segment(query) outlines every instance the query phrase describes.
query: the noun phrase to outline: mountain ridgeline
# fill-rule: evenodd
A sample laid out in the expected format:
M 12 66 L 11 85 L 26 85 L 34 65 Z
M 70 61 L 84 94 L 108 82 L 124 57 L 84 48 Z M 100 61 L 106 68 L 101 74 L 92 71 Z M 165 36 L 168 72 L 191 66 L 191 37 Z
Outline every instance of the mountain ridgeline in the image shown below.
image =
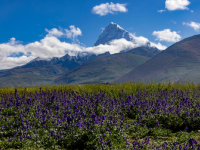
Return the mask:
M 64 74 L 82 64 L 96 57 L 96 55 L 90 54 L 91 55 L 82 56 L 79 54 L 76 56 L 69 56 L 67 53 L 66 55 L 60 58 L 45 59 L 37 58 L 22 66 L 7 70 L 2 70 L 0 73 L 0 86 L 3 87 L 10 87 L 25 86 L 27 87 L 39 85 L 45 85 L 54 83 L 54 80 L 60 75 Z
M 4 70 L 0 70 L 0 87 L 15 87 L 24 86 L 29 87 L 33 86 L 58 84 L 65 83 L 72 83 L 70 84 L 79 83 L 77 84 L 96 82 L 100 83 L 104 82 L 108 82 L 117 78 L 127 73 L 138 66 L 139 66 L 160 52 L 157 48 L 153 47 L 147 42 L 144 46 L 125 52 L 122 49 L 122 52 L 117 54 L 112 55 L 108 52 L 101 54 L 97 55 L 93 53 L 85 52 L 79 52 L 72 56 L 68 54 L 60 58 L 55 58 L 47 59 L 37 58 L 22 66 L 19 66 L 12 69 Z M 109 42 L 115 39 L 119 39 L 123 38 L 134 43 L 136 42 L 133 35 L 128 32 L 116 24 L 111 22 L 105 29 L 99 37 L 94 45 L 97 46 L 101 44 L 109 44 Z
M 51 59 L 48 59 L 44 60 L 46 59 L 37 58 L 28 63 L 23 66 L 20 67 L 23 68 L 27 68 L 42 67 L 52 65 L 61 65 L 61 66 L 69 69 L 70 70 L 94 58 L 95 57 L 97 56 L 93 54 L 89 54 L 85 56 L 80 56 L 80 54 L 79 54 L 76 56 L 71 56 L 67 54 L 66 55 L 60 58 L 55 57 Z
M 200 83 L 200 35 L 195 35 L 174 44 L 165 50 L 161 51 L 151 45 L 148 41 L 140 47 L 135 48 L 127 51 L 122 50 L 120 53 L 112 54 L 112 55 L 108 52 L 98 55 L 94 53 L 82 52 L 75 53 L 73 56 L 68 54 L 60 58 L 55 58 L 47 59 L 37 58 L 22 66 L 19 66 L 12 69 L 4 70 L 0 70 L 0 87 L 15 87 L 24 86 L 29 87 L 34 86 L 58 84 L 74 84 L 97 83 L 120 83 L 133 81 L 138 82 L 144 80 L 148 81 L 153 80 L 158 82 L 161 81 L 165 81 L 169 79 L 174 82 L 192 81 L 195 83 Z M 110 23 L 101 34 L 94 45 L 95 46 L 106 44 L 113 40 L 123 38 L 137 45 L 136 37 L 116 24 L 114 23 Z
M 76 83 L 80 84 L 89 83 L 106 83 L 119 77 L 125 74 L 144 63 L 158 53 L 158 51 L 153 51 L 145 47 L 140 47 L 128 51 L 128 52 L 104 56 L 100 56 L 93 59 L 68 72 L 57 79 L 55 81 L 56 84 L 61 84 L 71 83 L 75 84 Z

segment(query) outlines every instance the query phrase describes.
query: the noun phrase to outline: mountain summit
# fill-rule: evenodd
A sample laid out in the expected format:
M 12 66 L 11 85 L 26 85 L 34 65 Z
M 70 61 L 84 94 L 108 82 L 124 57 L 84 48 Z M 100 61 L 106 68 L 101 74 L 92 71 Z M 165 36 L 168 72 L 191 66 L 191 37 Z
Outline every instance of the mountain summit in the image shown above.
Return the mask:
M 101 44 L 107 44 L 111 41 L 115 39 L 119 39 L 124 38 L 128 41 L 134 41 L 134 36 L 127 31 L 125 30 L 117 24 L 112 22 L 104 29 L 104 30 L 101 35 L 100 35 L 98 39 L 94 45 L 95 46 L 97 46 Z
M 136 36 L 130 33 L 118 25 L 118 24 L 111 22 L 104 30 L 101 34 L 98 39 L 94 45 L 95 46 L 97 46 L 101 44 L 109 44 L 110 41 L 123 38 L 127 40 L 128 41 L 130 41 L 137 45 L 139 46 L 137 47 L 143 46 L 148 48 L 152 50 L 159 50 L 154 46 L 152 46 L 152 45 L 147 38 L 143 37 L 139 36 L 141 37 L 136 37 Z

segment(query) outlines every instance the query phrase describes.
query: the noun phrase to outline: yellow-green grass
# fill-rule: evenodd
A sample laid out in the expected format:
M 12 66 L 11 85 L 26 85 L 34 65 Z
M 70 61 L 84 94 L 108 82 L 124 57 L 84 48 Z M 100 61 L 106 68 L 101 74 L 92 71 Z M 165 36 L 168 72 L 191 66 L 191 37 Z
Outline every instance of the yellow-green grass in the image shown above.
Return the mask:
M 146 83 L 144 82 L 136 83 L 132 82 L 128 82 L 120 84 L 100 84 L 96 83 L 92 84 L 74 85 L 69 84 L 61 85 L 47 85 L 37 86 L 29 88 L 25 87 L 11 88 L 0 88 L 0 93 L 3 94 L 7 94 L 11 92 L 15 92 L 15 89 L 17 89 L 18 93 L 21 94 L 32 92 L 32 93 L 39 92 L 40 88 L 44 91 L 58 90 L 73 91 L 74 91 L 80 94 L 86 93 L 100 93 L 98 92 L 103 91 L 107 92 L 113 96 L 114 96 L 118 97 L 119 95 L 122 91 L 122 89 L 125 94 L 134 94 L 141 90 L 147 90 L 151 92 L 159 90 L 168 90 L 168 91 L 173 89 L 182 90 L 184 91 L 187 90 L 191 91 L 196 90 L 200 90 L 200 84 L 196 84 L 188 82 L 182 83 L 173 83 L 169 81 L 165 81 L 167 82 L 159 82 L 161 83 L 151 82 Z

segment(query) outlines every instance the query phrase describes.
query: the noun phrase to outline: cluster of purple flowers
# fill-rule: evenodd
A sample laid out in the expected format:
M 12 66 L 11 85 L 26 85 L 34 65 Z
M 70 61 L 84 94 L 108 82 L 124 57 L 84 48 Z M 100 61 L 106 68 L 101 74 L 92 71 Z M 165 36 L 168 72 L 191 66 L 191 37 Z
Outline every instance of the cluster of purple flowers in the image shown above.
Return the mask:
M 127 95 L 123 92 L 117 98 L 103 91 L 98 94 L 94 94 L 84 93 L 80 94 L 73 91 L 67 91 L 60 89 L 62 90 L 43 91 L 43 90 L 33 93 L 18 93 L 16 89 L 14 93 L 6 94 L 0 93 L 0 139 L 6 143 L 7 147 L 16 148 L 26 147 L 26 143 L 35 147 L 39 147 L 42 146 L 47 148 L 52 147 L 56 147 L 64 149 L 142 149 L 148 146 L 149 148 L 158 149 L 160 148 L 165 149 L 173 147 L 183 149 L 198 148 L 198 142 L 194 139 L 190 139 L 185 145 L 174 142 L 170 147 L 167 143 L 161 146 L 152 146 L 149 138 L 146 135 L 144 142 L 142 143 L 134 141 L 133 143 L 129 142 L 129 136 L 126 131 L 129 126 L 127 120 L 133 120 L 136 128 L 139 126 L 144 126 L 148 128 L 150 132 L 152 128 L 157 127 L 167 128 L 174 132 L 182 130 L 183 131 L 196 130 L 200 129 L 200 101 L 199 103 L 200 94 L 196 91 L 190 92 L 188 91 L 184 92 L 180 90 L 165 91 L 158 91 L 154 93 L 149 93 L 148 90 L 140 90 L 137 94 Z M 0 148 L 5 148 L 1 144 Z
M 149 149 L 147 148 L 152 149 L 161 150 L 165 150 L 169 149 L 174 150 L 178 149 L 179 150 L 188 150 L 193 149 L 197 148 L 195 149 L 200 150 L 200 146 L 195 146 L 199 143 L 194 139 L 189 139 L 187 143 L 182 144 L 178 144 L 178 142 L 174 142 L 173 145 L 169 145 L 169 143 L 168 142 L 164 142 L 164 144 L 160 146 L 152 145 L 149 144 L 150 141 L 148 137 L 147 139 L 146 137 L 145 142 L 140 143 L 140 142 L 133 141 L 132 146 L 133 144 L 134 149 L 133 147 L 133 150 L 140 149 L 144 149 L 142 148 Z
M 125 115 L 120 109 L 117 99 L 113 102 L 107 97 L 105 93 L 89 95 L 87 92 L 81 95 L 73 91 L 67 92 L 63 90 L 57 91 L 55 90 L 46 92 L 42 91 L 33 93 L 23 94 L 18 93 L 16 89 L 15 93 L 5 94 L 0 94 L 0 117 L 1 133 L 0 138 L 13 144 L 17 143 L 21 143 L 21 147 L 25 147 L 28 140 L 34 146 L 45 145 L 48 147 L 55 146 L 68 149 L 76 149 L 78 144 L 82 148 L 94 149 L 100 147 L 112 147 L 113 143 L 127 143 L 123 140 L 123 135 L 122 131 Z M 117 109 L 118 114 L 113 110 Z

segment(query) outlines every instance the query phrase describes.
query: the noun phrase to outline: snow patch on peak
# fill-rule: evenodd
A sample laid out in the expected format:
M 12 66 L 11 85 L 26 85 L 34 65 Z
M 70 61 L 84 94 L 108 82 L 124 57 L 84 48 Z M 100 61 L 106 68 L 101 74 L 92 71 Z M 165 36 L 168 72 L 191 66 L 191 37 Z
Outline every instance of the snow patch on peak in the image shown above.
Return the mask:
M 111 41 L 116 39 L 120 39 L 123 38 L 127 40 L 127 41 L 131 41 L 135 40 L 133 38 L 134 36 L 125 30 L 117 24 L 112 22 L 104 29 L 104 30 L 101 35 L 100 35 L 98 39 L 94 45 L 95 46 L 97 46 L 101 44 L 107 44 Z
M 111 30 L 123 30 L 126 31 L 124 29 L 117 24 L 113 22 L 112 22 L 104 29 Z
M 117 28 L 121 30 L 125 30 L 117 24 L 113 22 L 112 21 L 108 27 Z

